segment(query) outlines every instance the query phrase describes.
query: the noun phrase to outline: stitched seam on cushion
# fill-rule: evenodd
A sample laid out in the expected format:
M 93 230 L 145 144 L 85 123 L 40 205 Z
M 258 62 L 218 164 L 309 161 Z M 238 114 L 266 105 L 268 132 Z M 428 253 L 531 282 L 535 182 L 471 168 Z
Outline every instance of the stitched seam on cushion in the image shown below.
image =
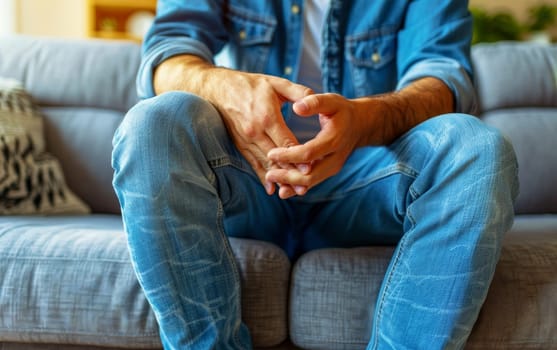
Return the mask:
M 102 259 L 85 258 L 85 259 L 78 258 L 62 257 L 23 257 L 15 255 L 8 255 L 0 254 L 0 258 L 7 258 L 16 260 L 21 261 L 21 260 L 36 261 L 47 262 L 51 263 L 72 261 L 83 262 L 109 263 L 114 263 L 127 265 L 130 264 L 130 260 Z
M 0 332 L 4 329 L 8 335 L 16 332 L 31 333 L 40 333 L 37 335 L 58 335 L 56 336 L 65 335 L 86 335 L 91 336 L 108 335 L 116 337 L 127 338 L 138 336 L 158 336 L 159 332 L 141 333 L 137 333 L 135 334 L 128 332 L 113 333 L 104 331 L 92 333 L 88 332 L 81 331 L 77 331 L 67 332 L 67 330 L 62 331 L 58 332 L 43 329 L 39 328 L 0 328 Z

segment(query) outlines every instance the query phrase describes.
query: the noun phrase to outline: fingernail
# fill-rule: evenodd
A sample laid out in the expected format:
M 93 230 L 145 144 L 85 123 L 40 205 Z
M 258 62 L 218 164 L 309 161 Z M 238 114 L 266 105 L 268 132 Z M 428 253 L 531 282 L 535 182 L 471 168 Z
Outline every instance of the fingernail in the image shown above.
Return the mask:
M 308 164 L 304 163 L 300 163 L 302 164 L 297 164 L 297 169 L 305 175 L 309 173 L 310 172 L 310 168 Z
M 298 100 L 300 101 L 296 101 L 294 104 L 296 108 L 300 113 L 304 113 L 308 111 L 309 109 L 308 105 L 302 100 Z
M 305 194 L 306 190 L 306 187 L 305 186 L 301 186 L 297 185 L 298 186 L 294 186 L 294 191 L 295 189 L 296 194 L 301 195 Z
M 268 182 L 266 182 L 265 185 L 266 192 L 270 195 L 273 193 L 273 187 L 272 183 Z

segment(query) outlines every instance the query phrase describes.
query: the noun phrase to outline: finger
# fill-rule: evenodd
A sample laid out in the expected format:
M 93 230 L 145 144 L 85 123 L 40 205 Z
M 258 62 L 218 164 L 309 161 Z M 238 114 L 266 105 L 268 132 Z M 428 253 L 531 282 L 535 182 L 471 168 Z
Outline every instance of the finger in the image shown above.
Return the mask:
M 279 189 L 278 194 L 281 199 L 287 199 L 292 197 L 296 195 L 302 196 L 306 194 L 309 188 L 307 186 L 299 185 L 286 185 L 283 183 L 281 183 Z M 274 169 L 279 173 L 280 173 L 284 171 L 289 171 L 285 169 Z
M 266 156 L 269 150 L 277 146 L 273 140 L 267 135 L 264 129 L 252 123 L 232 123 L 225 119 L 226 127 L 237 148 L 244 154 L 243 149 L 247 149 L 255 155 L 259 159 L 266 162 L 267 158 Z
M 290 186 L 287 186 L 281 185 L 278 192 L 280 198 L 283 199 L 287 199 L 292 197 L 296 195 L 297 194 L 295 190 Z
M 298 195 L 304 195 L 308 190 L 339 172 L 344 164 L 344 158 L 339 155 L 335 155 L 326 158 L 313 165 L 313 171 L 309 174 L 304 174 L 296 169 L 273 169 L 267 172 L 266 177 L 266 181 L 272 182 L 289 183 Z
M 264 187 L 268 195 L 272 195 L 275 191 L 275 186 L 273 182 L 266 181 L 265 177 L 267 172 L 271 167 L 271 162 L 267 160 L 267 158 L 262 159 L 262 157 L 256 155 L 257 151 L 254 153 L 250 148 L 244 148 L 239 150 L 240 152 L 251 166 L 257 176 Z
M 286 163 L 304 165 L 309 165 L 330 155 L 334 150 L 331 146 L 332 142 L 332 138 L 326 130 L 322 130 L 317 134 L 315 138 L 303 144 L 289 147 L 279 147 L 271 149 L 267 154 L 268 159 L 279 164 Z M 303 165 L 300 171 L 304 172 Z
M 273 121 L 265 127 L 265 131 L 271 140 L 275 143 L 275 147 L 287 147 L 293 145 L 299 144 L 299 143 L 295 136 L 286 124 L 281 112 L 281 104 L 279 103 L 274 105 L 272 111 L 270 112 L 272 117 L 267 119 Z M 294 83 L 286 79 L 274 77 L 268 77 L 268 80 L 273 88 L 280 101 L 280 102 L 291 101 L 296 101 L 305 97 L 313 93 L 311 89 L 303 85 Z
M 294 102 L 299 100 L 314 93 L 312 89 L 306 86 L 299 84 L 294 83 L 286 79 L 273 77 L 273 79 L 271 79 L 271 83 L 277 93 L 282 97 L 283 101 L 290 101 Z
M 339 104 L 339 100 L 340 96 L 336 94 L 328 93 L 324 94 L 316 94 L 307 96 L 301 99 L 296 101 L 293 105 L 293 109 L 295 113 L 301 116 L 311 116 L 317 114 L 330 115 L 335 114 L 338 110 Z
M 284 120 L 282 120 L 269 126 L 266 130 L 267 136 L 271 139 L 275 146 L 268 149 L 267 148 L 267 152 L 276 147 L 288 147 L 300 144 L 299 143 L 293 132 L 289 129 Z
M 303 187 L 307 188 L 311 181 L 311 175 L 305 175 L 295 169 L 272 169 L 267 172 L 266 177 L 265 176 L 266 181 L 284 184 L 288 184 L 294 189 L 294 193 L 296 187 Z

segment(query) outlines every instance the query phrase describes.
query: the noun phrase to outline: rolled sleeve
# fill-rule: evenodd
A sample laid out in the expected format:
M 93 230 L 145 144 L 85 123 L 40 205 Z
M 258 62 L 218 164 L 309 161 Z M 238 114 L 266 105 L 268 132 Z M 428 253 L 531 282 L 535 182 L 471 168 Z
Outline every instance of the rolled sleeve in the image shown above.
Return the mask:
M 472 18 L 467 6 L 467 1 L 459 0 L 440 2 L 436 0 L 415 0 L 409 5 L 405 20 L 406 25 L 398 36 L 398 54 L 397 59 L 399 71 L 399 77 L 397 87 L 399 89 L 420 78 L 429 77 L 437 78 L 444 82 L 452 91 L 454 98 L 455 112 L 472 114 L 476 113 L 476 94 L 474 89 L 470 55 L 470 45 L 472 34 Z
M 434 58 L 421 61 L 413 65 L 402 77 L 399 81 L 397 86 L 397 90 L 401 89 L 413 82 L 419 79 L 427 77 L 434 77 L 441 80 L 447 85 L 454 95 L 455 107 L 455 112 L 473 114 L 477 112 L 477 101 L 473 83 L 468 73 L 458 61 L 450 58 Z
M 155 45 L 149 47 L 148 51 L 144 53 L 137 77 L 137 87 L 139 98 L 146 98 L 153 97 L 155 93 L 153 85 L 153 73 L 157 66 L 165 60 L 173 56 L 184 54 L 189 54 L 198 56 L 210 62 L 213 62 L 213 55 L 209 48 L 199 41 L 186 37 L 175 38 L 173 37 L 160 41 Z

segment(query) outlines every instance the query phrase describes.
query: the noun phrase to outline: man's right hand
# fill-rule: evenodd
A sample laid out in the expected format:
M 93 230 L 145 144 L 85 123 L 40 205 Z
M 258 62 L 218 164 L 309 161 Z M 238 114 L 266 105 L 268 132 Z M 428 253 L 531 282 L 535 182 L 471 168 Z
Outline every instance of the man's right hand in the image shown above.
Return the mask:
M 269 194 L 275 193 L 275 184 L 265 181 L 265 176 L 268 170 L 279 167 L 284 168 L 294 167 L 289 164 L 273 164 L 266 155 L 270 150 L 279 147 L 287 147 L 300 144 L 287 126 L 281 113 L 282 103 L 297 101 L 313 93 L 311 89 L 291 82 L 285 79 L 267 75 L 242 72 L 215 66 L 196 56 L 184 55 L 173 57 L 163 62 L 155 71 L 154 86 L 157 94 L 173 90 L 187 91 L 195 94 L 211 102 L 221 114 L 228 131 L 237 148 L 250 164 Z M 283 185 L 280 189 L 282 199 L 296 194 L 291 186 Z

